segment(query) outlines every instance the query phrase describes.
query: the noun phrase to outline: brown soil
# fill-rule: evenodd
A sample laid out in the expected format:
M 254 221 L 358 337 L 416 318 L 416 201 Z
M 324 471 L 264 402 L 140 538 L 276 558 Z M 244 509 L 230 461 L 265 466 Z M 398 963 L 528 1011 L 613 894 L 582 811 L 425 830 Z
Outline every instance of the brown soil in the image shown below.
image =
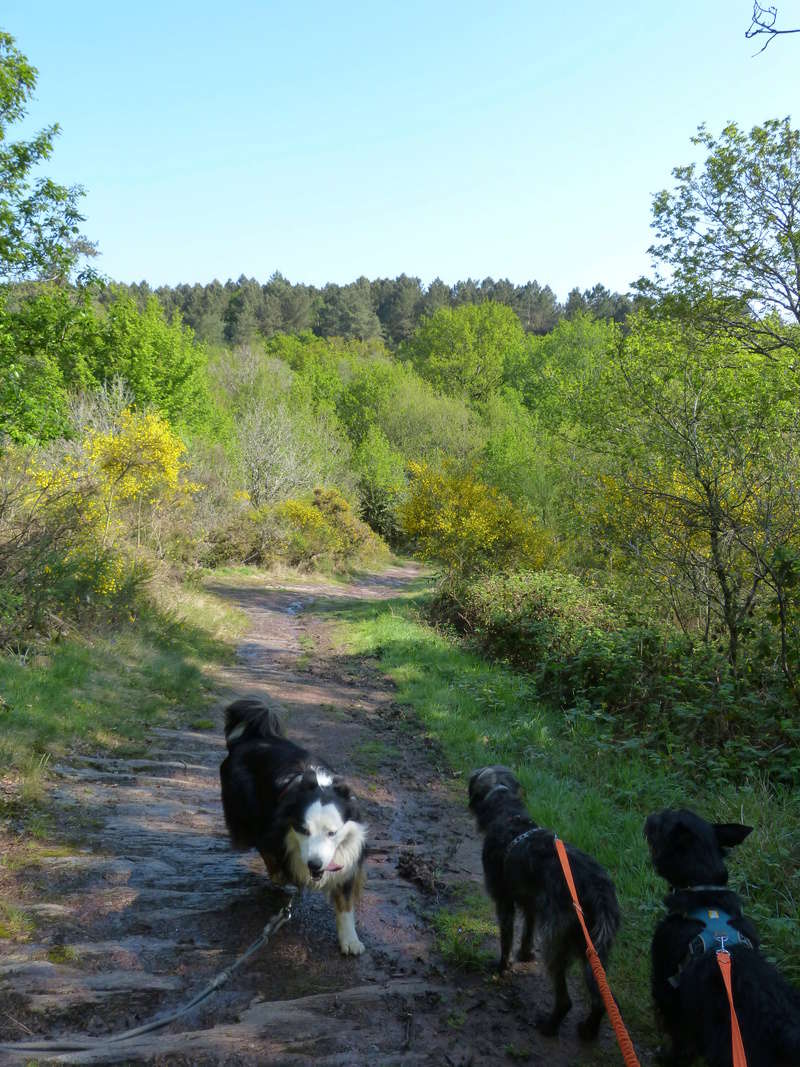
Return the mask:
M 392 688 L 373 666 L 339 654 L 330 645 L 323 609 L 327 600 L 390 598 L 417 575 L 409 564 L 345 587 L 295 583 L 274 587 L 243 578 L 215 584 L 217 594 L 247 611 L 252 624 L 235 666 L 225 672 L 215 731 L 153 729 L 146 759 L 76 758 L 60 768 L 51 796 L 68 840 L 80 836 L 81 846 L 18 868 L 16 888 L 36 926 L 33 937 L 0 953 L 0 1042 L 96 1040 L 145 1022 L 187 1001 L 252 943 L 286 897 L 269 884 L 260 859 L 230 851 L 219 804 L 218 767 L 225 750 L 221 728 L 223 704 L 234 695 L 258 695 L 275 706 L 291 735 L 349 778 L 360 798 L 370 827 L 367 887 L 356 925 L 368 951 L 357 959 L 339 955 L 332 908 L 320 894 L 308 893 L 295 902 L 294 917 L 212 997 L 162 1031 L 81 1052 L 0 1052 L 0 1063 L 146 1064 L 443 1065 L 538 1063 L 556 1066 L 622 1061 L 607 1026 L 592 1049 L 580 1045 L 574 1030 L 585 1000 L 577 975 L 573 987 L 574 1007 L 558 1040 L 542 1039 L 531 1024 L 536 1005 L 549 1002 L 549 990 L 534 964 L 518 965 L 512 977 L 499 981 L 488 971 L 463 972 L 446 965 L 435 949 L 429 917 L 466 883 L 481 885 L 479 844 L 464 803 L 465 783 L 448 769 L 437 748 L 394 702 Z

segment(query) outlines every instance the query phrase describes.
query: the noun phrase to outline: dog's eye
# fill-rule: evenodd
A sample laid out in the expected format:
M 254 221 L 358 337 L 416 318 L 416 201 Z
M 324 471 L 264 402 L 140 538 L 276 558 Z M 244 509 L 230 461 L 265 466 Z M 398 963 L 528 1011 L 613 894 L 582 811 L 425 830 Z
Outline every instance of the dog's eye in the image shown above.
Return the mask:
M 335 830 L 331 830 L 329 831 L 328 832 L 328 837 L 331 838 L 336 836 L 336 832 Z
M 303 836 L 309 836 L 309 831 L 305 827 L 301 826 L 296 829 L 297 833 Z

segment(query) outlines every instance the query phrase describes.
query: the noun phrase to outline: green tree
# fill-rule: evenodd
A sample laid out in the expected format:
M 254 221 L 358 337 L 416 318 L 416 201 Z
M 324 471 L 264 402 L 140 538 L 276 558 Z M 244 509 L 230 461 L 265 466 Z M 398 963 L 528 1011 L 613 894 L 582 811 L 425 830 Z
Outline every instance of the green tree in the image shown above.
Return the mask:
M 553 330 L 545 335 L 528 337 L 524 347 L 516 351 L 506 365 L 505 382 L 521 395 L 527 407 L 535 413 L 541 426 L 551 431 L 562 430 L 572 417 L 569 396 L 586 388 L 591 388 L 595 369 L 603 364 L 617 344 L 619 331 L 614 323 L 596 319 L 589 312 L 581 311 L 561 320 Z
M 410 278 L 403 274 L 394 280 L 379 283 L 380 294 L 377 311 L 385 336 L 394 344 L 398 344 L 412 335 L 419 321 L 422 308 L 422 291 L 420 279 L 415 277 Z
M 280 312 L 276 302 L 266 298 L 261 286 L 255 279 L 249 279 L 242 275 L 235 284 L 231 283 L 230 295 L 223 314 L 225 339 L 235 345 L 252 343 L 259 335 L 268 336 L 279 327 Z
M 363 276 L 354 283 L 343 287 L 335 284 L 326 285 L 321 295 L 321 301 L 318 309 L 315 332 L 324 337 L 356 338 L 362 340 L 382 337 L 381 324 L 374 306 L 369 281 Z
M 761 612 L 771 610 L 771 590 L 796 578 L 785 566 L 800 544 L 800 513 L 795 473 L 800 459 L 794 355 L 785 348 L 767 356 L 744 347 L 734 339 L 697 330 L 687 322 L 635 315 L 631 331 L 605 365 L 597 365 L 592 386 L 575 395 L 576 420 L 585 449 L 603 457 L 603 474 L 587 479 L 581 504 L 599 542 L 624 557 L 638 576 L 645 579 L 685 630 L 712 640 L 724 640 L 732 666 L 737 667 L 743 638 Z
M 513 306 L 521 321 L 526 332 L 540 335 L 548 332 L 554 328 L 559 320 L 561 312 L 554 293 L 549 286 L 540 286 L 538 282 L 533 281 L 515 290 Z
M 183 325 L 178 315 L 168 322 L 160 303 L 154 295 L 147 300 L 144 310 L 140 311 L 132 298 L 120 292 L 99 324 L 98 337 L 90 368 L 95 382 L 108 382 L 115 378 L 122 378 L 132 390 L 137 406 L 153 405 L 174 425 L 196 428 L 202 424 L 210 410 L 206 369 L 207 359 L 205 349 L 195 343 L 192 331 Z
M 425 292 L 422 303 L 421 310 L 421 314 L 432 314 L 441 307 L 449 306 L 451 301 L 451 288 L 438 277 L 430 283 L 430 284 Z
M 361 505 L 361 516 L 371 527 L 389 542 L 397 538 L 399 530 L 398 508 L 406 482 L 405 475 L 405 466 L 402 455 L 390 445 L 384 433 L 377 426 L 371 426 L 362 442 L 354 451 L 353 460 L 358 477 L 358 489 Z
M 79 235 L 79 224 L 84 220 L 77 207 L 82 191 L 79 187 L 64 187 L 45 177 L 33 178 L 36 171 L 51 155 L 59 127 L 55 123 L 41 130 L 30 140 L 11 141 L 8 137 L 9 127 L 24 118 L 36 84 L 37 71 L 17 48 L 13 36 L 0 30 L 0 284 L 28 278 L 66 279 L 82 254 L 91 253 L 91 246 Z
M 13 440 L 31 443 L 47 441 L 63 434 L 68 428 L 67 398 L 70 391 L 89 389 L 97 384 L 92 371 L 92 356 L 99 344 L 99 322 L 92 305 L 91 289 L 85 288 L 76 290 L 48 284 L 36 287 L 33 292 L 19 299 L 16 294 L 7 294 L 0 306 L 0 434 L 6 434 Z
M 800 349 L 800 177 L 800 132 L 793 129 L 788 118 L 770 120 L 746 133 L 730 122 L 716 140 L 702 125 L 691 142 L 709 153 L 701 169 L 695 163 L 674 168 L 675 187 L 658 193 L 653 204 L 653 226 L 659 240 L 650 248 L 656 273 L 654 282 L 640 281 L 640 291 L 671 299 L 667 308 L 690 314 L 695 321 L 732 333 L 757 350 L 768 353 L 787 344 Z
M 525 334 L 517 315 L 507 306 L 489 301 L 478 304 L 465 304 L 454 309 L 441 308 L 422 321 L 412 337 L 401 349 L 403 356 L 409 359 L 419 374 L 442 392 L 458 395 L 471 402 L 486 400 L 502 381 L 506 364 L 525 346 Z
M 485 436 L 476 413 L 460 398 L 440 395 L 411 368 L 386 360 L 375 360 L 355 372 L 338 399 L 337 412 L 353 444 L 359 447 L 373 426 L 380 429 L 393 449 L 408 459 L 426 459 L 434 461 L 448 455 L 459 461 L 474 457 L 482 445 Z
M 487 436 L 482 450 L 479 471 L 483 481 L 497 489 L 515 504 L 531 508 L 542 523 L 547 524 L 552 520 L 553 500 L 559 484 L 558 470 L 554 468 L 536 418 L 525 406 L 520 395 L 511 389 L 505 389 L 492 397 L 483 408 L 482 413 Z
M 310 287 L 301 284 L 293 285 L 277 271 L 263 288 L 265 297 L 275 303 L 277 318 L 276 331 L 292 332 L 309 330 L 313 324 L 316 312 L 314 295 Z

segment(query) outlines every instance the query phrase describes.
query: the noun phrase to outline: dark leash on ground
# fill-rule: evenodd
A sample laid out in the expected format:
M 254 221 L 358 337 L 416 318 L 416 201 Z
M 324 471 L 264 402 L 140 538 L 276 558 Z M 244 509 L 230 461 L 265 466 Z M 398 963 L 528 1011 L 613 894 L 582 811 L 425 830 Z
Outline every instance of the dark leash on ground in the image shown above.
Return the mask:
M 164 1027 L 181 1017 L 215 993 L 232 975 L 240 966 L 265 945 L 273 934 L 292 918 L 293 896 L 287 902 L 279 912 L 268 920 L 259 936 L 231 965 L 221 972 L 202 990 L 187 1003 L 163 1016 L 159 1017 L 147 1024 L 113 1035 L 81 1040 L 60 1039 L 53 1041 L 34 1041 L 14 1043 L 0 1043 L 0 1051 L 24 1053 L 32 1052 L 49 1053 L 95 1051 L 106 1046 L 129 1040 Z
M 640 1067 L 640 1062 L 637 1057 L 635 1050 L 610 989 L 602 963 L 593 944 L 578 897 L 565 844 L 556 836 L 553 841 L 571 897 L 573 906 L 582 929 L 587 946 L 587 957 L 596 981 L 625 1063 L 627 1067 Z

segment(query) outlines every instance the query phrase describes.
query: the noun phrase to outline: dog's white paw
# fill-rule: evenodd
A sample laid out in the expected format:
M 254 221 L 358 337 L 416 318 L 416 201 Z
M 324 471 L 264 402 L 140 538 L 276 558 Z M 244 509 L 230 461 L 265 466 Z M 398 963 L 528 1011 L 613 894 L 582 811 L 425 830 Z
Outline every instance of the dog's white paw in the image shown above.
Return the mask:
M 366 950 L 364 945 L 355 935 L 349 939 L 340 938 L 340 944 L 341 952 L 345 955 L 351 955 L 356 956 L 361 954 Z
M 365 951 L 365 947 L 358 937 L 355 929 L 354 914 L 352 910 L 337 913 L 337 931 L 341 952 L 345 955 L 360 955 Z

